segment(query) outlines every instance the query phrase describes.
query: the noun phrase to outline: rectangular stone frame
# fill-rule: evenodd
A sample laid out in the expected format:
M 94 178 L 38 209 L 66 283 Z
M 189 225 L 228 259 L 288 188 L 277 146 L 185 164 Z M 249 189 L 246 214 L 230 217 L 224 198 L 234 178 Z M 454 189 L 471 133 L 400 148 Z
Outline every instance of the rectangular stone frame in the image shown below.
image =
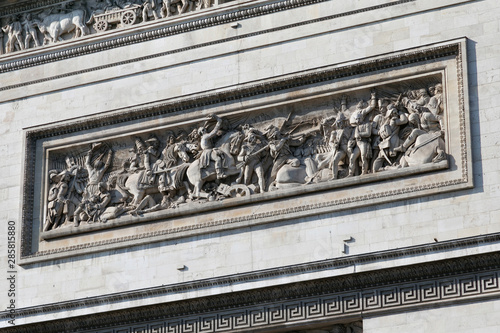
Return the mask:
M 21 255 L 21 265 L 48 260 L 219 231 L 328 213 L 366 206 L 469 188 L 473 186 L 470 144 L 469 111 L 466 59 L 466 39 L 460 39 L 317 69 L 237 87 L 233 89 L 166 102 L 160 101 L 147 106 L 122 110 L 104 115 L 86 117 L 76 121 L 26 130 Z M 129 217 L 83 228 L 65 228 L 42 233 L 40 228 L 45 213 L 44 206 L 47 190 L 48 153 L 76 145 L 88 145 L 92 142 L 109 140 L 132 133 L 145 134 L 153 125 L 156 131 L 170 128 L 180 124 L 197 124 L 209 114 L 214 113 L 222 117 L 247 113 L 258 113 L 293 105 L 320 104 L 342 95 L 368 91 L 372 88 L 433 76 L 441 78 L 444 88 L 446 111 L 445 132 L 447 161 L 425 164 L 418 168 L 408 168 L 298 187 L 286 190 L 253 195 L 247 198 L 237 198 L 211 203 L 205 207 L 168 209 L 148 214 L 141 219 Z

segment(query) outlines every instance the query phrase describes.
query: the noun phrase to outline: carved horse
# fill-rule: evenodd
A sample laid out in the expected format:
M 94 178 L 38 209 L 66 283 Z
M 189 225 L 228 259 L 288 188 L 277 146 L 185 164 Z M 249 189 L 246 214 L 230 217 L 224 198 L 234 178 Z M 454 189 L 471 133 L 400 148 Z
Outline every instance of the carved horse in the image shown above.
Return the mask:
M 235 157 L 239 152 L 241 144 L 244 135 L 238 131 L 230 131 L 221 137 L 213 149 L 219 149 L 224 154 L 225 164 L 227 167 L 224 171 L 227 177 L 228 176 L 239 174 L 240 169 L 236 168 L 234 155 Z M 186 172 L 189 181 L 194 187 L 192 194 L 194 198 L 199 198 L 202 194 L 202 187 L 205 182 L 215 180 L 216 176 L 215 164 L 212 160 L 207 168 L 200 168 L 200 160 L 196 159 L 189 167 Z
M 187 152 L 188 150 L 184 143 L 176 143 L 175 149 L 173 150 L 174 155 L 177 159 L 177 165 L 171 168 L 165 169 L 160 168 L 155 172 L 157 176 L 153 178 L 156 180 L 152 183 L 145 183 L 143 179 L 147 179 L 146 170 L 141 170 L 138 172 L 129 173 L 129 172 L 117 176 L 116 184 L 117 190 L 123 195 L 123 202 L 132 196 L 133 198 L 130 205 L 134 206 L 138 205 L 147 194 L 156 194 L 163 190 L 158 181 L 161 176 L 165 177 L 165 173 L 168 172 L 172 174 L 174 178 L 179 169 L 185 168 L 185 163 L 189 162 L 190 158 Z M 183 164 L 178 164 L 183 161 Z
M 439 132 L 434 133 L 428 133 L 418 136 L 413 146 L 408 149 L 400 161 L 400 167 L 416 166 L 432 162 L 436 163 L 446 159 L 445 148 L 445 143 Z
M 181 159 L 183 163 L 179 165 L 170 168 L 166 168 L 164 172 L 160 168 L 160 176 L 158 188 L 161 193 L 167 196 L 170 201 L 179 191 L 184 190 L 191 194 L 191 188 L 186 176 L 186 172 L 190 164 L 190 158 L 187 152 L 193 150 L 192 144 L 182 142 L 176 144 L 173 151 L 176 156 L 174 157 L 177 163 L 177 156 Z

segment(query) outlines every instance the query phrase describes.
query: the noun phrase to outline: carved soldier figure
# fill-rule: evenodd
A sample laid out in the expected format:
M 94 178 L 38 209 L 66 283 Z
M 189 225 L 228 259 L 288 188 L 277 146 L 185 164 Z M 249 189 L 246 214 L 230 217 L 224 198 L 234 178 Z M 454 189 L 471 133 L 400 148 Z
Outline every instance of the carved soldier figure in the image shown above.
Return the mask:
M 142 16 L 143 22 L 145 22 L 150 18 L 148 17 L 153 17 L 155 21 L 159 18 L 156 12 L 156 6 L 157 8 L 156 0 L 147 0 L 143 3 L 143 7 Z
M 241 168 L 240 174 L 235 182 L 240 184 L 243 177 L 244 181 L 244 184 L 249 185 L 251 181 L 254 171 L 257 176 L 260 192 L 264 192 L 266 190 L 265 185 L 263 160 L 266 153 L 265 151 L 269 147 L 258 140 L 257 135 L 253 130 L 248 130 L 247 134 L 237 159 L 241 164 L 237 165 Z
M 339 113 L 336 120 L 334 124 L 337 130 L 332 131 L 330 137 L 329 143 L 331 144 L 332 148 L 331 171 L 332 169 L 332 180 L 337 179 L 338 175 L 338 168 L 340 161 L 343 161 L 348 155 L 348 144 L 352 137 L 353 131 L 352 127 L 348 126 L 346 117 L 343 113 Z
M 424 112 L 420 117 L 420 125 L 418 128 L 414 128 L 403 143 L 394 149 L 395 151 L 400 152 L 404 152 L 417 140 L 418 136 L 429 133 L 434 133 L 436 137 L 444 135 L 440 125 L 441 117 L 439 116 L 435 116 L 430 112 Z
M 129 212 L 130 215 L 138 215 L 140 214 L 152 212 L 169 208 L 172 204 L 170 198 L 166 195 L 163 196 L 161 202 L 157 204 L 156 202 L 151 195 L 146 195 L 141 201 L 137 207 Z
M 369 160 L 371 157 L 371 148 L 370 141 L 372 133 L 372 122 L 366 117 L 370 112 L 374 110 L 377 104 L 375 93 L 372 93 L 371 99 L 368 106 L 364 109 L 365 102 L 361 100 L 358 104 L 356 109 L 350 118 L 350 123 L 354 128 L 354 134 L 348 145 L 348 153 L 350 154 L 349 167 L 349 176 L 354 176 L 359 157 L 361 159 L 362 169 L 361 175 L 368 174 L 369 164 Z
M 434 89 L 434 96 L 430 98 L 428 104 L 419 108 L 419 126 L 413 129 L 402 144 L 395 149 L 395 151 L 404 152 L 414 143 L 419 136 L 428 133 L 435 133 L 435 136 L 440 136 L 444 135 L 443 117 L 441 115 L 444 110 L 444 107 L 442 101 L 442 84 L 437 84 Z
M 418 112 L 418 113 L 422 112 L 422 107 L 423 107 L 429 103 L 431 97 L 429 95 L 426 89 L 422 88 L 414 92 L 415 96 L 415 98 L 411 98 L 413 94 L 410 94 L 410 97 L 406 98 L 406 96 L 403 100 L 404 106 L 408 109 L 409 113 L 414 113 Z
M 62 224 L 63 213 L 65 214 L 64 208 L 66 207 L 66 196 L 68 192 L 69 185 L 68 185 L 71 179 L 71 175 L 66 169 L 58 175 L 54 174 L 51 175 L 51 179 L 56 180 L 56 183 L 50 188 L 48 198 L 48 211 L 43 231 L 47 231 L 56 228 Z
M 7 24 L 2 28 L 3 32 L 7 33 L 8 38 L 6 48 L 6 53 L 10 53 L 16 51 L 16 47 L 21 50 L 24 50 L 24 43 L 22 39 L 22 26 L 20 22 L 16 20 L 15 16 L 10 16 L 8 19 Z
M 311 180 L 316 175 L 318 171 L 318 167 L 316 162 L 314 159 L 316 144 L 316 138 L 309 137 L 304 144 L 299 147 L 295 149 L 294 156 L 300 159 L 301 163 L 305 166 L 305 169 L 307 177 L 307 181 Z
M 396 107 L 392 103 L 387 106 L 386 115 L 382 121 L 382 125 L 378 132 L 379 136 L 382 141 L 378 144 L 379 152 L 373 164 L 373 171 L 376 172 L 380 171 L 385 164 L 392 165 L 396 163 L 394 159 L 397 155 L 397 151 L 395 150 L 400 144 L 400 140 L 399 136 L 400 126 L 404 125 L 408 123 L 408 119 L 404 113 L 399 113 Z
M 26 13 L 25 18 L 21 23 L 24 29 L 25 35 L 25 47 L 26 49 L 30 48 L 30 44 L 31 38 L 34 42 L 35 46 L 36 47 L 40 46 L 40 43 L 38 39 L 37 32 L 35 28 L 36 25 L 32 19 L 31 13 Z
M 84 220 L 89 223 L 98 222 L 107 222 L 104 220 L 100 221 L 100 216 L 104 211 L 111 200 L 111 194 L 108 192 L 106 184 L 104 182 L 100 182 L 97 187 L 98 188 L 98 192 L 82 202 L 76 210 L 74 219 L 75 223 L 75 228 L 79 226 L 81 221 Z
M 430 112 L 436 116 L 440 115 L 444 112 L 443 97 L 442 95 L 443 91 L 442 84 L 437 84 L 434 88 L 434 94 L 430 99 L 428 105 L 427 105 Z
M 200 9 L 206 8 L 209 8 L 211 5 L 211 0 L 198 0 L 199 2 L 199 3 L 197 7 L 198 11 Z
M 200 144 L 201 137 L 199 133 L 199 128 L 195 128 L 188 134 L 187 139 L 187 143 L 186 143 L 190 150 L 191 154 L 192 154 L 194 159 L 198 159 L 201 153 L 201 149 Z
M 437 84 L 434 88 L 434 96 L 431 97 L 427 105 L 425 111 L 429 112 L 423 112 L 421 116 L 422 120 L 423 128 L 427 127 L 429 131 L 435 131 L 439 130 L 444 131 L 444 120 L 442 116 L 444 111 L 443 96 L 442 98 L 443 89 L 441 84 Z M 437 128 L 439 123 L 439 129 Z
M 278 128 L 272 125 L 267 132 L 267 137 L 269 141 L 270 154 L 273 159 L 273 163 L 268 187 L 274 183 L 278 172 L 285 164 L 289 164 L 293 167 L 300 167 L 300 160 L 293 156 L 290 148 L 290 144 L 297 146 L 303 142 L 304 138 L 302 137 L 296 140 L 291 140 L 289 136 L 284 137 Z
M 88 172 L 88 183 L 84 195 L 84 199 L 89 199 L 92 195 L 96 195 L 99 193 L 98 186 L 108 168 L 110 167 L 112 158 L 112 153 L 111 149 L 109 149 L 105 158 L 105 162 L 104 163 L 100 157 L 96 158 L 92 165 L 91 161 L 95 151 L 101 146 L 101 143 L 94 143 L 89 151 L 86 156 L 85 161 L 85 166 Z
M 144 153 L 144 166 L 146 170 L 146 178 L 142 179 L 141 183 L 148 184 L 153 184 L 156 179 L 156 174 L 158 170 L 159 166 L 157 162 L 160 156 L 159 146 L 159 142 L 156 136 L 152 136 L 146 140 L 147 147 Z
M 200 158 L 200 169 L 207 168 L 209 165 L 212 159 L 215 163 L 215 167 L 217 178 L 221 179 L 226 177 L 224 170 L 227 166 L 225 164 L 224 153 L 218 149 L 213 147 L 212 139 L 216 136 L 218 132 L 222 125 L 222 119 L 216 115 L 210 115 L 207 119 L 215 119 L 217 123 L 212 131 L 208 133 L 205 127 L 199 127 L 198 132 L 201 138 L 200 143 L 200 147 L 202 150 Z
M 66 166 L 66 170 L 70 173 L 71 177 L 71 181 L 69 183 L 66 205 L 66 222 L 73 220 L 74 214 L 76 208 L 81 202 L 88 176 L 88 173 L 86 169 L 77 164 L 74 157 L 69 155 L 65 158 Z
M 193 3 L 189 0 L 163 0 L 163 4 L 161 10 L 161 15 L 164 19 L 164 17 L 169 17 L 173 14 L 172 10 L 172 6 L 173 4 L 177 4 L 177 6 L 178 14 L 182 14 L 188 11 L 188 6 L 190 11 L 191 9 L 192 11 Z
M 155 164 L 158 164 L 157 169 L 160 170 L 168 169 L 174 166 L 177 161 L 177 157 L 175 155 L 175 137 L 173 132 L 167 131 L 166 146 L 162 152 L 162 159 L 157 160 Z M 159 179 L 159 188 L 166 188 L 172 185 L 171 172 L 165 172 Z

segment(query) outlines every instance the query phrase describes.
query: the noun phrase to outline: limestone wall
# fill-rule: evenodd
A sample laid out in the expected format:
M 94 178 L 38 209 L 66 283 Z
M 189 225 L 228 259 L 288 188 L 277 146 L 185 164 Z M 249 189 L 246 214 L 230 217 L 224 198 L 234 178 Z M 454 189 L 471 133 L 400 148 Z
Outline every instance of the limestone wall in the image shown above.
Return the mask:
M 165 285 L 174 285 L 338 258 L 416 249 L 422 246 L 430 249 L 349 264 L 341 268 L 316 269 L 216 286 L 193 289 L 172 294 L 75 308 L 69 311 L 34 312 L 17 317 L 16 324 L 35 323 L 51 320 L 275 285 L 497 251 L 498 241 L 464 242 L 465 239 L 500 233 L 500 152 L 498 148 L 500 60 L 498 40 L 500 5 L 496 0 L 472 1 L 443 1 L 417 0 L 398 3 L 360 0 L 352 2 L 326 1 L 265 15 L 247 18 L 88 54 L 19 69 L 0 71 L 0 116 L 2 120 L 0 132 L 0 218 L 3 222 L 0 267 L 7 267 L 6 222 L 10 220 L 17 222 L 17 238 L 21 239 L 23 176 L 26 131 L 49 125 L 60 125 L 93 116 L 116 114 L 130 108 L 231 89 L 243 85 L 334 65 L 350 65 L 365 59 L 466 37 L 468 86 L 473 188 L 371 205 L 305 217 L 195 235 L 134 246 L 88 254 L 83 250 L 74 256 L 17 266 L 16 307 L 20 309 Z M 478 307 L 472 304 L 411 313 L 367 318 L 364 325 L 366 332 L 419 331 L 461 332 L 470 320 L 454 321 Z M 8 63 L 102 42 L 111 36 L 93 36 L 2 57 L 0 63 Z M 493 331 L 500 326 L 491 313 L 479 311 L 476 329 L 487 328 Z M 117 38 L 162 27 L 162 21 L 115 32 Z M 454 326 L 440 327 L 449 313 Z M 481 303 L 481 310 L 499 306 L 493 302 Z M 9 289 L 6 280 L 1 278 L 0 291 Z M 8 299 L 2 295 L 0 305 L 5 310 Z M 206 116 L 208 108 L 200 107 L 197 112 Z M 119 238 L 121 230 L 113 231 Z

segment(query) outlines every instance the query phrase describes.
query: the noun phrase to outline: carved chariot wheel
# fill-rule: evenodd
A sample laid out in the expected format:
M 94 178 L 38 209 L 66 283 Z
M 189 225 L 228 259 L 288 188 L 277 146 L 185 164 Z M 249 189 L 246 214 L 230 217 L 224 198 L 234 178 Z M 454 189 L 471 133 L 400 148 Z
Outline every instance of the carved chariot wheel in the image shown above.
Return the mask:
M 136 21 L 137 17 L 136 13 L 132 10 L 130 10 L 125 12 L 124 12 L 121 17 L 121 22 L 123 26 L 128 26 L 133 25 Z
M 231 198 L 242 197 L 246 197 L 250 195 L 251 194 L 250 190 L 246 185 L 240 184 L 234 184 L 236 185 L 231 185 L 227 191 L 227 196 Z
M 94 25 L 95 30 L 98 32 L 103 32 L 107 30 L 109 26 L 107 21 L 103 20 L 103 21 L 96 22 Z

